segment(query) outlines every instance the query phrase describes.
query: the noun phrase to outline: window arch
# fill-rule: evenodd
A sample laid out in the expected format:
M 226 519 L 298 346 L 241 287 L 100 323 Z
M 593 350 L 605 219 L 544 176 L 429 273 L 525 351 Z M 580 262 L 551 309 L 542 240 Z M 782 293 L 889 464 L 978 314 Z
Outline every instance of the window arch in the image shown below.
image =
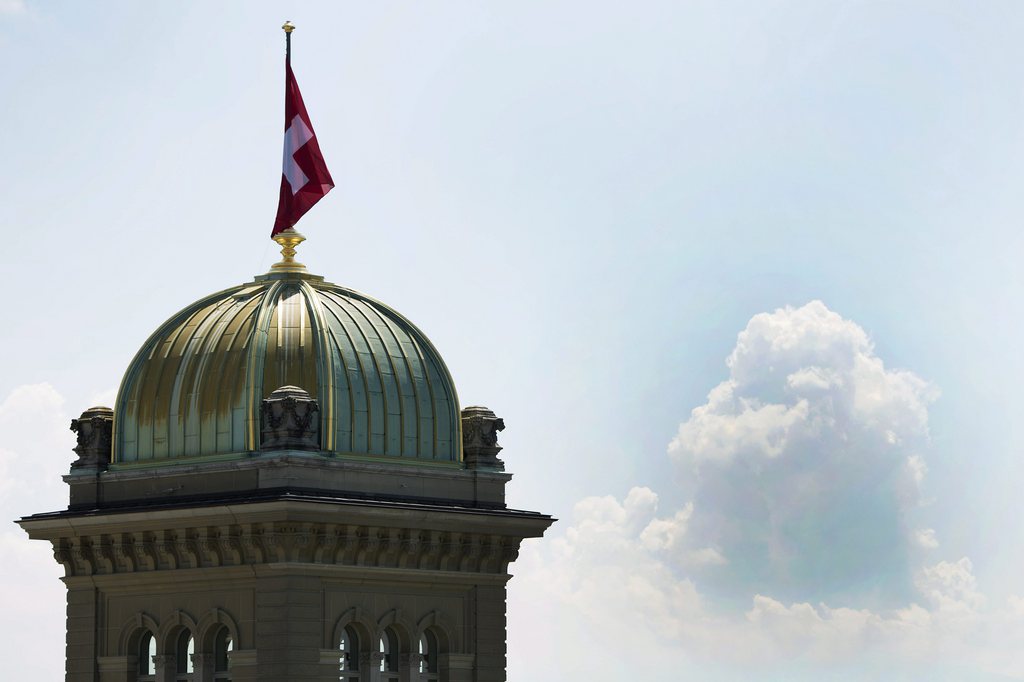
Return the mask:
M 234 643 L 228 626 L 221 626 L 217 631 L 214 637 L 214 662 L 213 679 L 216 681 L 230 682 L 231 678 L 230 669 L 230 652 L 234 650 Z
M 205 614 L 195 626 L 197 656 L 194 682 L 230 682 L 232 678 L 232 667 L 231 654 L 241 648 L 242 639 L 236 622 L 228 612 L 218 608 L 213 608 Z
M 156 644 L 156 639 L 152 632 L 145 630 L 139 639 L 137 655 L 138 661 L 136 681 L 141 682 L 155 682 L 155 663 L 154 659 L 157 653 Z
M 194 678 L 194 668 L 195 640 L 190 630 L 184 627 L 177 636 L 175 646 L 175 678 L 176 682 L 192 682 Z
M 340 678 L 343 682 L 358 681 L 360 673 L 359 661 L 361 651 L 359 634 L 352 625 L 347 625 L 342 629 L 339 641 L 339 666 Z
M 399 678 L 399 670 L 400 664 L 399 660 L 400 648 L 398 636 L 393 627 L 387 626 L 381 633 L 379 644 L 379 652 L 381 656 L 379 671 L 381 673 L 380 678 L 381 682 L 398 682 Z
M 427 629 L 421 635 L 419 639 L 419 647 L 420 661 L 419 666 L 420 680 L 423 682 L 436 682 L 440 679 L 439 674 L 439 666 L 440 644 L 436 633 L 431 629 Z

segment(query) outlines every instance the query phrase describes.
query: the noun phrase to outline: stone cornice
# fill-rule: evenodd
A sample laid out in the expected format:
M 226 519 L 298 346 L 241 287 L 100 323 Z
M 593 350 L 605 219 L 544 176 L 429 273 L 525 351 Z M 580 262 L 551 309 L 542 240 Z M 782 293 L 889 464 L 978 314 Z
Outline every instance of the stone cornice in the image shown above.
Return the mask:
M 524 537 L 539 537 L 553 521 L 552 517 L 532 512 L 503 509 L 484 509 L 405 502 L 337 498 L 307 499 L 300 495 L 282 494 L 281 498 L 255 502 L 240 501 L 222 504 L 198 504 L 124 508 L 111 510 L 71 511 L 34 515 L 17 521 L 33 539 L 53 539 L 66 536 L 104 534 L 130 528 L 134 531 L 161 531 L 169 528 L 180 529 L 202 525 L 257 524 L 277 521 L 307 523 L 340 522 L 350 524 L 446 531 L 493 532 Z
M 32 537 L 51 540 L 56 561 L 64 566 L 67 577 L 112 575 L 189 569 L 282 564 L 308 564 L 326 566 L 346 566 L 503 575 L 517 556 L 522 538 L 539 536 L 551 519 L 535 524 L 529 533 L 516 532 L 501 522 L 471 530 L 463 517 L 460 530 L 429 528 L 417 524 L 380 525 L 380 510 L 375 511 L 376 524 L 364 524 L 347 515 L 343 522 L 304 521 L 268 508 L 268 516 L 277 516 L 275 521 L 250 521 L 221 513 L 219 524 L 212 525 L 212 518 L 178 518 L 174 527 L 155 530 L 127 521 L 122 514 L 102 532 L 92 517 L 93 532 L 81 532 L 70 524 L 44 529 L 31 521 L 21 521 Z

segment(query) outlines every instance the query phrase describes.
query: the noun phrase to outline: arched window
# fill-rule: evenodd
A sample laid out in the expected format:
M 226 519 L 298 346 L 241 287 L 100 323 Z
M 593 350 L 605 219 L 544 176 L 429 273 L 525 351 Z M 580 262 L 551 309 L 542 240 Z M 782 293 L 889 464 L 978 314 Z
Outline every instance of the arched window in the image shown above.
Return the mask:
M 230 682 L 231 678 L 230 673 L 230 663 L 229 654 L 233 649 L 233 641 L 228 627 L 221 627 L 217 632 L 214 641 L 214 680 L 221 681 Z
M 146 630 L 140 638 L 138 650 L 138 674 L 136 678 L 138 682 L 155 682 L 155 663 L 153 659 L 156 655 L 156 641 L 152 633 Z
M 428 629 L 421 636 L 419 642 L 419 652 L 421 656 L 419 667 L 420 677 L 421 682 L 437 682 L 439 679 L 439 669 L 438 665 L 439 653 L 439 648 L 437 636 Z
M 379 648 L 381 656 L 380 669 L 381 674 L 380 678 L 382 682 L 397 682 L 399 670 L 399 641 L 397 635 L 390 626 L 383 631 L 379 644 Z
M 340 680 L 346 682 L 359 680 L 359 668 L 360 646 L 358 634 L 352 626 L 346 626 L 342 631 L 339 646 L 339 660 Z
M 195 652 L 195 643 L 191 632 L 187 629 L 183 629 L 178 636 L 175 650 L 176 674 L 175 678 L 176 682 L 192 682 L 194 673 L 193 655 Z

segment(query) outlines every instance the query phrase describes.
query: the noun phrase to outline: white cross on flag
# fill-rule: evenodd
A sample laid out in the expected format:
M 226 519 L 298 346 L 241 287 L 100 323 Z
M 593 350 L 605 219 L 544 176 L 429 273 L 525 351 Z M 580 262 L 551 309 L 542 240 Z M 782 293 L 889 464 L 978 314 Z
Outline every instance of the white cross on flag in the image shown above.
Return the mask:
M 284 139 L 283 168 L 278 211 L 271 237 L 290 228 L 317 202 L 333 188 L 334 184 L 320 149 L 289 62 L 286 60 L 285 134 Z

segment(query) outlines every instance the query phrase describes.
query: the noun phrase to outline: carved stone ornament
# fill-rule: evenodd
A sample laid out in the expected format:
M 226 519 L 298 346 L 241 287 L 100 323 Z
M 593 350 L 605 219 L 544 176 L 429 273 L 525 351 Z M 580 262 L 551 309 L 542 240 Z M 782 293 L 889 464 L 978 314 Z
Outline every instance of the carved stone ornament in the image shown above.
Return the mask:
M 503 449 L 497 443 L 497 433 L 505 428 L 503 420 L 497 417 L 490 409 L 480 406 L 473 406 L 463 409 L 461 415 L 463 438 L 463 452 L 465 462 L 468 468 L 504 471 L 504 463 L 496 455 Z
M 320 424 L 318 403 L 304 389 L 294 386 L 283 386 L 273 391 L 270 396 L 262 401 L 261 410 L 261 450 L 287 449 L 320 450 Z
M 55 560 L 64 566 L 67 577 L 121 574 L 267 564 L 307 564 L 381 568 L 480 573 L 503 575 L 518 555 L 521 537 L 482 532 L 462 533 L 424 530 L 417 528 L 389 528 L 319 522 L 295 524 L 270 522 L 212 527 L 208 525 L 131 533 L 100 533 L 52 540 Z M 191 538 L 212 534 L 225 539 L 219 546 L 208 542 L 195 542 Z M 395 537 L 393 542 L 378 541 L 379 536 Z
M 111 459 L 113 410 L 107 407 L 98 406 L 87 409 L 79 418 L 71 421 L 70 429 L 77 434 L 77 444 L 73 451 L 78 455 L 78 459 L 72 463 L 72 468 L 93 467 L 106 468 Z

